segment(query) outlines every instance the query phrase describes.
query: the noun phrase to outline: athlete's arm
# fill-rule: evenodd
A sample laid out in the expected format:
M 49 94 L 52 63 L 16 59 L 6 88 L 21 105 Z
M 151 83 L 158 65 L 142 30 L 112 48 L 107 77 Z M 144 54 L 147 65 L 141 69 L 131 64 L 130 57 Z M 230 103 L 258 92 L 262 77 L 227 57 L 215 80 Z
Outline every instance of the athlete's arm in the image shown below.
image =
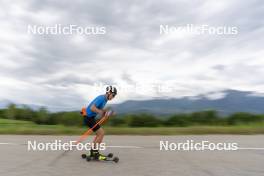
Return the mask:
M 105 111 L 101 109 L 99 109 L 94 105 L 96 104 L 93 104 L 90 109 L 91 111 L 99 114 L 102 116 L 104 115 Z

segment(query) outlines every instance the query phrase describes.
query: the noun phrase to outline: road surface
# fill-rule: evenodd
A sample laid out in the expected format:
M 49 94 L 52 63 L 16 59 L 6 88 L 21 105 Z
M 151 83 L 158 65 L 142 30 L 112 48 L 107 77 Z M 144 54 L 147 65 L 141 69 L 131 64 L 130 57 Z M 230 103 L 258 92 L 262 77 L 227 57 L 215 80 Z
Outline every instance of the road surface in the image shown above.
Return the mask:
M 100 176 L 112 175 L 115 176 L 134 176 L 138 175 L 151 176 L 205 176 L 264 176 L 264 135 L 201 135 L 171 136 L 105 136 L 105 142 L 108 147 L 105 153 L 112 152 L 120 157 L 120 163 L 102 162 L 87 162 L 81 158 L 82 151 L 75 151 L 69 152 L 59 159 L 55 160 L 63 151 L 28 151 L 27 141 L 48 142 L 53 142 L 57 139 L 66 142 L 77 139 L 77 136 L 58 136 L 18 135 L 0 135 L 0 176 L 7 176 L 70 176 L 74 175 L 83 176 L 87 175 Z M 175 143 L 190 140 L 199 141 L 206 140 L 214 143 L 223 142 L 236 142 L 241 149 L 234 151 L 168 151 L 160 150 L 159 146 L 161 140 Z M 88 142 L 93 138 L 90 135 Z

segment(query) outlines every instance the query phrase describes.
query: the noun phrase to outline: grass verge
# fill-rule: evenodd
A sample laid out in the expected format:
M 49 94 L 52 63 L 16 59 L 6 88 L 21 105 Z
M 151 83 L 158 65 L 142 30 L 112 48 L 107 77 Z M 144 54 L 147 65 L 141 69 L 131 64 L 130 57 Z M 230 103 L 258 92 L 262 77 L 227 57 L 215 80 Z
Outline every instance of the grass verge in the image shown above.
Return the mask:
M 252 134 L 264 134 L 264 124 L 256 124 L 254 125 L 227 126 L 202 126 L 180 127 L 144 127 L 140 128 L 138 127 L 134 128 L 126 127 L 104 127 L 107 134 L 120 135 L 194 135 L 217 134 L 243 134 L 247 135 Z M 59 125 L 38 125 L 31 122 L 26 121 L 12 120 L 4 119 L 0 119 L 0 134 L 26 134 L 49 135 L 61 135 L 65 134 L 70 135 L 79 135 L 85 132 L 88 128 L 80 127 L 70 127 Z

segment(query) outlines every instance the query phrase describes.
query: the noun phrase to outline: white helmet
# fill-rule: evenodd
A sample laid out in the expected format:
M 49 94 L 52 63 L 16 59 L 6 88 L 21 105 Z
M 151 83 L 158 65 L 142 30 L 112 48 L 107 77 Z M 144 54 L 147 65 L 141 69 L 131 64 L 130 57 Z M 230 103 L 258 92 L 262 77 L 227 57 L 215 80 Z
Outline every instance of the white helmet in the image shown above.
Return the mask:
M 117 93 L 117 91 L 116 87 L 112 86 L 107 86 L 106 89 L 106 93 L 110 93 L 114 94 L 114 97 Z

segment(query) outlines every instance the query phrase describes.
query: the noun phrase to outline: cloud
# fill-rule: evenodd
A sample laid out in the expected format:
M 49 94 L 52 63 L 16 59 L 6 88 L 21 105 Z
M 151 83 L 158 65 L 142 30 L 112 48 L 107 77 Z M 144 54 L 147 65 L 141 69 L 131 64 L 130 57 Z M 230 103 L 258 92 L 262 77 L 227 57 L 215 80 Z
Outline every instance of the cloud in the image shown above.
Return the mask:
M 73 3 L 69 1 L 53 1 L 45 0 L 40 3 L 35 0 L 29 1 L 3 1 L 0 10 L 1 27 L 0 32 L 0 57 L 1 99 L 8 99 L 19 103 L 42 104 L 48 106 L 77 107 L 90 101 L 96 94 L 103 93 L 105 89 L 95 89 L 97 84 L 114 84 L 118 86 L 135 87 L 143 84 L 145 89 L 138 91 L 120 91 L 114 103 L 120 102 L 131 99 L 143 99 L 190 96 L 194 96 L 214 92 L 218 96 L 217 92 L 227 89 L 235 89 L 263 93 L 264 84 L 262 79 L 264 62 L 263 61 L 263 42 L 264 22 L 261 18 L 264 14 L 262 7 L 263 2 L 259 0 L 251 1 L 226 0 L 219 2 L 215 2 L 199 0 L 194 2 L 175 1 L 167 0 L 161 3 L 157 1 L 89 1 L 78 0 Z M 56 24 L 87 26 L 95 25 L 106 27 L 106 34 L 94 36 L 68 35 L 31 35 L 27 33 L 27 25 L 41 25 L 52 26 Z M 230 36 L 224 35 L 193 35 L 181 33 L 174 35 L 159 35 L 159 28 L 160 24 L 174 26 L 183 26 L 187 24 L 218 26 L 237 26 L 239 35 Z M 160 91 L 161 86 L 168 91 Z M 154 86 L 153 91 L 146 89 Z

